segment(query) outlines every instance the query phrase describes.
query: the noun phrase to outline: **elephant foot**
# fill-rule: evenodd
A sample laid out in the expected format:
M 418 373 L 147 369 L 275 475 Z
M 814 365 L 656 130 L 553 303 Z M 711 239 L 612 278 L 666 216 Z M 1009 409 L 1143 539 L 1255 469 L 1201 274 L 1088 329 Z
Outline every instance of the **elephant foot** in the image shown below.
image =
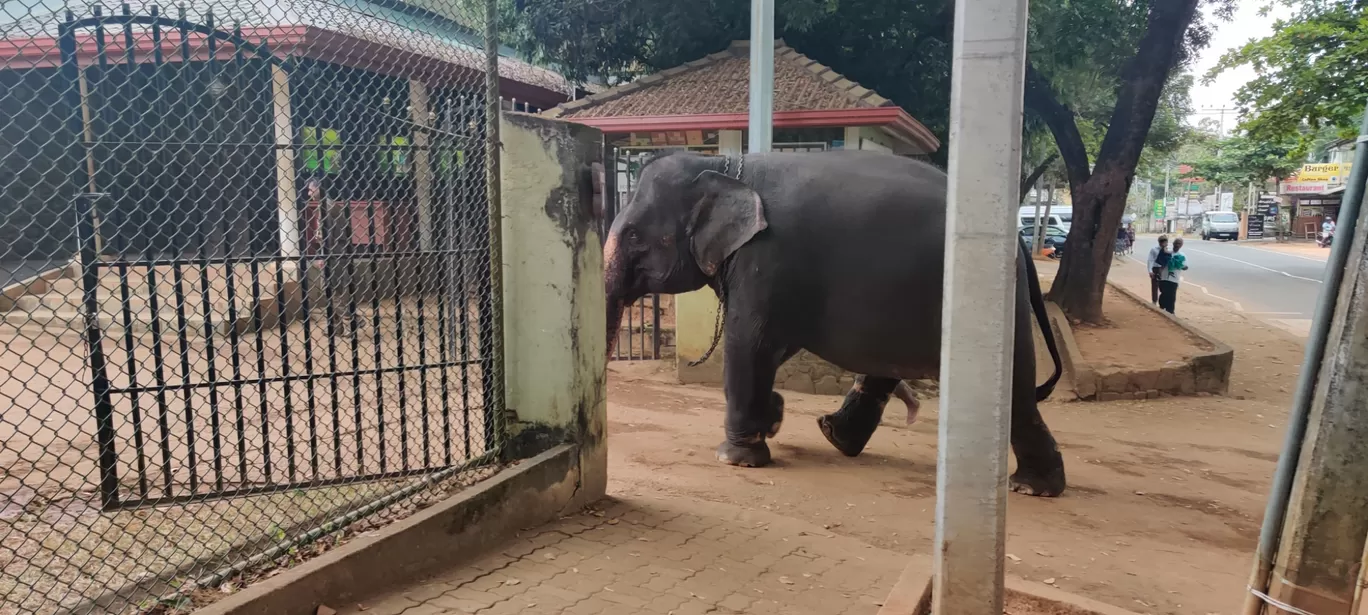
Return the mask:
M 1066 481 L 1064 469 L 1061 464 L 1043 472 L 1032 471 L 1023 467 L 1009 477 L 1009 485 L 1012 491 L 1026 495 L 1040 497 L 1057 497 L 1063 494 L 1066 489 Z
M 762 467 L 770 464 L 772 460 L 769 448 L 762 438 L 756 438 L 755 442 L 743 444 L 734 444 L 729 441 L 725 441 L 716 449 L 717 457 L 720 462 L 728 465 L 744 467 Z
M 785 402 L 783 396 L 776 392 L 771 392 L 771 401 L 769 411 L 769 415 L 766 422 L 768 426 L 767 431 L 767 437 L 773 439 L 780 431 L 784 418 L 784 408 Z
M 874 433 L 874 429 L 868 428 L 861 429 L 847 421 L 843 420 L 839 414 L 828 414 L 817 419 L 818 426 L 824 436 L 838 451 L 849 457 L 856 457 L 862 452 Z M 877 429 L 877 423 L 873 426 Z

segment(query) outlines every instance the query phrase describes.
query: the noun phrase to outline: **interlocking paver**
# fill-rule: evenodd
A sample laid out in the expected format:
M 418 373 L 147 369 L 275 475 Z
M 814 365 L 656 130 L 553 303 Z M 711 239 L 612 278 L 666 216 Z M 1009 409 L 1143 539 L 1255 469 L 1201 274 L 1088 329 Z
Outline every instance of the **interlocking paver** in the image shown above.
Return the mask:
M 606 501 L 591 510 L 527 531 L 492 553 L 468 565 L 393 590 L 392 594 L 369 602 L 364 614 L 388 613 L 414 615 L 443 613 L 488 615 L 519 614 L 612 615 L 621 613 L 670 615 L 743 613 L 808 615 L 873 614 L 907 562 L 905 556 L 822 530 L 802 521 L 725 504 L 693 501 L 627 499 Z M 353 604 L 342 612 L 356 615 L 363 612 Z

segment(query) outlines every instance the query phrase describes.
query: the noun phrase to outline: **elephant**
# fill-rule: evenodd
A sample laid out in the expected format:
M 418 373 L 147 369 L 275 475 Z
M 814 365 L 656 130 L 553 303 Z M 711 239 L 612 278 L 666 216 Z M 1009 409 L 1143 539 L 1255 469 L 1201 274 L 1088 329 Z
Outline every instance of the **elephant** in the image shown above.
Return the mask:
M 724 330 L 725 439 L 716 451 L 719 462 L 757 468 L 773 461 L 766 439 L 776 437 L 783 420 L 783 398 L 773 390 L 777 368 L 802 349 L 861 377 L 838 410 L 816 421 L 827 440 L 846 456 L 859 455 L 879 425 L 886 402 L 903 379 L 936 378 L 939 372 L 947 192 L 947 173 L 929 163 L 889 153 L 853 150 L 806 153 L 781 152 L 725 156 L 673 150 L 660 153 L 642 165 L 635 193 L 612 222 L 604 242 L 605 287 L 610 355 L 624 307 L 650 293 L 675 294 L 711 287 L 720 299 L 719 333 Z M 1066 484 L 1062 455 L 1036 404 L 1049 396 L 1062 368 L 1032 260 L 1018 238 L 1011 438 L 1017 466 L 1009 481 L 1014 492 L 1051 497 L 1063 494 Z M 1054 374 L 1037 388 L 1032 313 L 1041 328 L 1054 363 Z

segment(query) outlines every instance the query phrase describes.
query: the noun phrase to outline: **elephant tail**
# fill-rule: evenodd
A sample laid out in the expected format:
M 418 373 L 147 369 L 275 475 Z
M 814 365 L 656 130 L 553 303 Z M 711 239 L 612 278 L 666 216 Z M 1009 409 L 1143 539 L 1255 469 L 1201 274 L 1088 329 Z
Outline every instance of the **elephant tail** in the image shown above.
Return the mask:
M 1061 356 L 1051 327 L 1035 265 L 1030 253 L 1022 239 L 1018 235 L 1018 241 L 1020 252 L 1025 260 L 1029 298 L 1032 310 L 1042 333 L 1053 362 L 1054 371 L 1046 382 L 1036 387 L 1036 402 L 1045 401 L 1052 393 L 1062 374 L 1062 367 Z

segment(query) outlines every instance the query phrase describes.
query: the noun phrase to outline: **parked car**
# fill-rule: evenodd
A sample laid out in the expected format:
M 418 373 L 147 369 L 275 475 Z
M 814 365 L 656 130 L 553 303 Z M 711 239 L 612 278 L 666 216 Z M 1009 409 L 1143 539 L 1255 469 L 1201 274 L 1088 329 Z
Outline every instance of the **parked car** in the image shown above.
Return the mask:
M 1044 227 L 1044 235 L 1043 242 L 1046 247 L 1053 248 L 1054 252 L 1051 256 L 1059 258 L 1063 253 L 1068 232 L 1063 227 L 1050 225 Z M 1036 230 L 1034 226 L 1019 226 L 1019 232 L 1027 247 L 1033 251 L 1033 244 Z
M 1200 216 L 1200 232 L 1202 240 L 1209 240 L 1213 238 L 1222 238 L 1232 240 L 1238 239 L 1239 235 L 1240 217 L 1235 212 L 1221 211 L 1207 211 Z

